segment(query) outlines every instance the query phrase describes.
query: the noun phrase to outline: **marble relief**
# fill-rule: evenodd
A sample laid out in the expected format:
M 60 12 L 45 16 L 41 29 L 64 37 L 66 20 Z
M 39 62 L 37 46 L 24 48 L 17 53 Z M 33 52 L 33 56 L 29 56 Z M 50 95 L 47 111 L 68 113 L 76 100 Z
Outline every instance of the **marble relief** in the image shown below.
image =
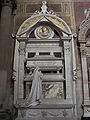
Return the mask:
M 64 97 L 63 83 L 62 82 L 58 83 L 52 83 L 54 82 L 50 83 L 50 82 L 47 84 L 43 84 L 42 87 L 43 92 L 42 93 L 42 98 L 46 98 L 44 99 L 51 98 L 59 98 L 63 99 Z
M 43 82 L 42 85 L 42 93 L 41 98 L 44 99 L 50 99 L 55 98 L 64 99 L 64 89 L 63 82 Z M 24 96 L 28 97 L 29 93 L 30 93 L 31 85 L 32 84 L 27 84 L 26 87 L 26 94 L 25 92 L 26 95 Z

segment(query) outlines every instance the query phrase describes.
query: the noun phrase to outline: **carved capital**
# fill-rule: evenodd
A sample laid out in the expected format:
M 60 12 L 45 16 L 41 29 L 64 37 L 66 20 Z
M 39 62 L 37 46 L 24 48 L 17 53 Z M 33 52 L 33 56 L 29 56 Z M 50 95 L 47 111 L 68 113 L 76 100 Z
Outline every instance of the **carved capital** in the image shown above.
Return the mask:
M 81 54 L 82 56 L 86 56 L 87 52 L 87 50 L 85 46 L 81 46 L 80 49 Z
M 22 41 L 19 45 L 19 54 L 21 55 L 25 55 L 25 43 L 23 42 Z
M 69 45 L 65 45 L 64 47 L 65 51 L 65 54 L 69 54 L 70 52 L 70 46 Z
M 2 6 L 10 6 L 13 10 L 17 8 L 17 5 L 16 0 L 2 0 Z

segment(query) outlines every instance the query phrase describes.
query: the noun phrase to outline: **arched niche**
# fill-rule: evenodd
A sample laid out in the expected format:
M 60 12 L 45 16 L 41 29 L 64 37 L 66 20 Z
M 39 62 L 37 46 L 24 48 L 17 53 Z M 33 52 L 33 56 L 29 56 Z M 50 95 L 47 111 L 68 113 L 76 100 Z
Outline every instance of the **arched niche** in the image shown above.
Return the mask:
M 87 10 L 87 14 L 86 17 L 82 22 L 80 26 L 79 37 L 78 36 L 78 41 L 80 45 L 80 49 L 81 55 L 80 53 L 81 57 L 80 55 L 81 59 L 81 68 L 82 78 L 83 92 L 83 99 L 84 103 L 83 104 L 84 108 L 83 110 L 84 112 L 83 117 L 90 117 L 90 112 L 86 112 L 90 109 L 89 105 L 90 101 L 90 85 L 89 83 L 90 79 L 89 81 L 90 77 L 89 79 L 90 72 L 88 66 L 89 66 L 90 56 L 90 10 Z
M 86 42 L 86 37 L 89 31 L 90 27 L 90 19 L 87 19 L 83 20 L 81 24 L 79 30 L 80 28 L 79 32 L 79 36 L 78 41 L 81 42 Z
M 59 17 L 52 11 L 47 12 L 47 6 L 46 8 L 44 3 L 44 9 L 42 5 L 42 11 L 36 11 L 33 15 L 23 22 L 18 31 L 16 37 L 16 43 L 15 58 L 15 62 L 14 66 L 17 72 L 16 79 L 14 86 L 15 90 L 14 100 L 16 103 L 19 99 L 23 99 L 27 96 L 23 95 L 25 94 L 25 88 L 23 82 L 26 86 L 27 80 L 30 85 L 32 81 L 30 74 L 32 73 L 33 75 L 33 71 L 34 67 L 38 66 L 43 74 L 43 76 L 42 85 L 46 83 L 53 83 L 53 85 L 55 85 L 54 83 L 58 83 L 57 85 L 60 85 L 61 82 L 61 86 L 59 88 L 63 85 L 63 89 L 64 97 L 62 94 L 63 99 L 59 100 L 58 95 L 55 96 L 55 101 L 49 94 L 48 96 L 50 101 L 49 101 L 45 99 L 44 102 L 42 99 L 42 104 L 40 104 L 39 110 L 43 109 L 43 105 L 46 104 L 44 107 L 47 111 L 50 111 L 50 105 L 52 104 L 54 112 L 57 109 L 55 105 L 58 104 L 59 111 L 62 111 L 59 109 L 62 109 L 60 105 L 65 103 L 64 108 L 65 110 L 66 108 L 69 113 L 70 111 L 71 116 L 75 115 L 76 103 L 75 98 L 76 100 L 75 93 L 75 75 L 76 67 L 75 58 L 74 45 L 73 36 L 69 27 L 66 22 Z M 38 31 L 45 32 L 45 33 L 40 36 L 36 35 Z M 55 34 L 55 30 L 58 34 L 58 37 L 54 38 L 53 34 Z M 31 34 L 32 31 L 35 36 L 33 38 L 28 35 Z M 51 31 L 51 36 L 47 36 L 50 34 L 46 31 Z M 36 107 L 35 112 L 37 112 L 37 107 L 39 106 L 34 106 Z M 27 70 L 29 71 L 25 71 L 25 66 Z M 53 94 L 55 91 L 58 87 L 57 88 L 54 90 Z M 57 112 L 54 114 L 57 114 L 58 110 Z M 32 71 L 31 69 L 32 66 Z M 67 105 L 68 107 L 65 106 Z

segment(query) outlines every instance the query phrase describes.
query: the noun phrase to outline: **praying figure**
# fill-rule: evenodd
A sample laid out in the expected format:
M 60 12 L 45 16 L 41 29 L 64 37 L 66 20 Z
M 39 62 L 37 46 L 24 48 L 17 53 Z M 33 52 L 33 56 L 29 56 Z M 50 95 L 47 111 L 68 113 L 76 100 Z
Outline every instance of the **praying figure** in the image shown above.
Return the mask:
M 40 104 L 41 100 L 42 88 L 42 77 L 43 75 L 39 69 L 39 67 L 36 67 L 33 74 L 33 79 L 30 93 L 26 101 L 26 106 L 28 107 L 32 106 L 36 106 L 36 105 Z

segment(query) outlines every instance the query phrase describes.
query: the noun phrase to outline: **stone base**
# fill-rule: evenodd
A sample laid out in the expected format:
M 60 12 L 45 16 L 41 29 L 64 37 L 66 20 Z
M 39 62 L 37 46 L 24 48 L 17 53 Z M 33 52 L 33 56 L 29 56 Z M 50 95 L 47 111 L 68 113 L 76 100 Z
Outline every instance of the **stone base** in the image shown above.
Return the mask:
M 82 117 L 82 120 L 90 120 L 90 117 Z
M 12 120 L 11 114 L 9 110 L 2 110 L 1 108 L 0 113 L 0 120 Z
M 38 117 L 40 118 L 32 118 L 26 119 L 28 118 L 24 119 L 26 118 L 20 118 L 22 119 L 18 118 L 15 120 L 76 120 L 76 118 L 67 118 L 55 117 L 51 118 L 53 117 L 49 118 L 51 117 L 46 118 L 40 117 L 42 118 Z
M 60 105 L 56 106 L 56 108 L 51 107 L 53 106 L 50 107 L 50 106 L 47 108 L 44 107 L 46 106 L 38 106 L 35 108 L 36 107 L 28 108 L 18 108 L 18 117 L 14 120 L 75 120 L 77 119 L 73 116 L 75 116 L 73 110 L 72 106 L 68 105 L 70 106 L 66 106 L 66 104 L 64 109 L 64 106 L 60 107 L 57 107 Z

